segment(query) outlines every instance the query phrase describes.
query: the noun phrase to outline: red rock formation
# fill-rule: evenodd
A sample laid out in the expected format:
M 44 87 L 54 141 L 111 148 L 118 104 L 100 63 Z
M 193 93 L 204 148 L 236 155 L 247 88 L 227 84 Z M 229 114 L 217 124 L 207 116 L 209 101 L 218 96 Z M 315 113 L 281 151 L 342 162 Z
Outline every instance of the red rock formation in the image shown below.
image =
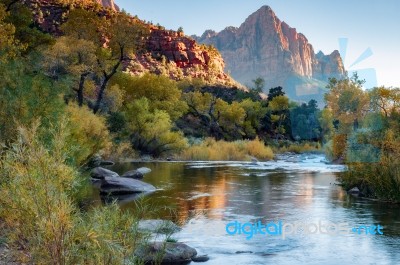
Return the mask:
M 221 53 L 226 63 L 227 68 L 235 79 L 245 84 L 251 84 L 251 80 L 260 77 L 264 78 L 266 82 L 266 88 L 278 86 L 283 86 L 291 97 L 296 99 L 295 90 L 301 86 L 304 80 L 309 87 L 309 81 L 327 81 L 329 77 L 342 77 L 345 72 L 340 54 L 336 51 L 329 55 L 325 55 L 321 52 L 316 55 L 312 46 L 305 36 L 278 19 L 270 7 L 264 6 L 248 17 L 244 23 L 238 28 L 233 27 L 229 27 L 218 33 L 208 30 L 201 37 L 196 38 L 200 43 L 213 44 Z M 316 88 L 316 93 L 320 93 L 321 88 Z
M 177 80 L 181 79 L 182 75 L 195 78 L 202 78 L 211 82 L 220 84 L 235 83 L 224 71 L 225 63 L 218 51 L 204 45 L 198 45 L 195 40 L 177 32 L 173 31 L 161 30 L 157 28 L 153 27 L 146 46 L 148 53 L 137 55 L 137 59 L 140 65 L 136 63 L 127 66 L 128 71 L 137 74 L 148 71 L 158 73 L 164 73 Z
M 151 34 L 147 42 L 145 49 L 137 53 L 134 58 L 124 61 L 125 70 L 133 74 L 141 74 L 145 72 L 149 72 L 166 75 L 175 80 L 179 80 L 185 77 L 190 77 L 201 78 L 207 81 L 211 84 L 228 85 L 239 85 L 224 72 L 225 63 L 218 51 L 204 45 L 198 45 L 196 41 L 180 32 L 162 30 L 157 27 L 151 25 L 147 25 L 151 30 Z M 24 3 L 31 8 L 34 15 L 35 23 L 44 31 L 56 36 L 62 35 L 60 27 L 68 17 L 69 7 L 57 0 L 24 0 Z M 85 8 L 94 12 L 99 16 L 108 18 L 115 11 L 119 9 L 115 4 L 113 0 L 96 0 L 93 2 L 85 2 Z M 106 9 L 98 9 L 97 3 L 101 3 Z M 76 0 L 79 6 L 79 2 L 84 0 Z

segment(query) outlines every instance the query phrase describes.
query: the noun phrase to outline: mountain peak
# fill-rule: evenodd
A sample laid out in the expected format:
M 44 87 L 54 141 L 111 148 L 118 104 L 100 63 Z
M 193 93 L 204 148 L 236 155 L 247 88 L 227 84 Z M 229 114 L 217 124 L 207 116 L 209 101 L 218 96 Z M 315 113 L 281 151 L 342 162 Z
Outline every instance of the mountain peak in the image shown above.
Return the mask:
M 235 79 L 249 86 L 253 80 L 259 77 L 265 78 L 266 88 L 281 86 L 285 88 L 287 94 L 293 99 L 302 99 L 307 100 L 315 96 L 318 100 L 322 101 L 321 92 L 325 87 L 316 87 L 310 88 L 310 82 L 317 84 L 327 81 L 329 77 L 341 78 L 345 73 L 340 54 L 336 51 L 328 55 L 320 54 L 315 54 L 313 47 L 305 36 L 278 18 L 270 6 L 263 6 L 248 17 L 239 27 L 231 31 L 229 27 L 208 38 L 204 35 L 198 41 L 204 43 L 213 44 L 221 53 L 226 63 L 227 68 Z M 307 98 L 303 97 L 306 93 Z
M 273 12 L 272 8 L 271 7 L 267 5 L 264 5 L 260 7 L 255 13 L 268 11 L 272 11 Z

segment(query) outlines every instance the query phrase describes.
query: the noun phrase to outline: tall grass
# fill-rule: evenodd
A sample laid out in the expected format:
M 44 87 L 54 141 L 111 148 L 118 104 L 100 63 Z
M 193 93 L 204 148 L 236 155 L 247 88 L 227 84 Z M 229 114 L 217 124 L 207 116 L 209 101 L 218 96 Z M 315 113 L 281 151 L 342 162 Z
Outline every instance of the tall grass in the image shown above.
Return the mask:
M 186 149 L 181 153 L 180 158 L 184 160 L 213 161 L 236 161 L 249 160 L 253 157 L 256 157 L 257 159 L 266 160 L 272 159 L 274 155 L 272 149 L 264 144 L 263 142 L 257 139 L 251 141 L 247 140 L 243 140 L 231 142 L 223 141 L 217 141 L 212 138 L 206 138 L 203 142 L 193 145 Z
M 396 202 L 400 202 L 400 164 L 399 160 L 388 156 L 383 156 L 379 162 L 375 163 L 356 163 L 348 164 L 348 171 L 341 176 L 341 182 L 345 189 L 348 190 L 354 187 L 358 187 L 363 195 L 367 197 L 377 198 L 382 200 Z
M 283 144 L 282 146 L 274 147 L 273 148 L 273 149 L 275 153 L 280 153 L 291 152 L 299 154 L 301 153 L 312 152 L 323 152 L 323 151 L 319 142 L 309 142 L 295 143 L 291 142 L 287 144 Z
M 20 128 L 18 139 L 11 147 L 0 155 L 0 220 L 2 220 L 9 243 L 12 249 L 18 249 L 30 255 L 19 255 L 16 251 L 17 259 L 21 262 L 39 264 L 132 264 L 134 248 L 146 241 L 146 236 L 138 232 L 137 227 L 138 220 L 141 214 L 133 215 L 122 212 L 117 205 L 113 204 L 85 212 L 81 212 L 75 199 L 82 183 L 79 172 L 67 162 L 70 146 L 66 145 L 66 131 L 63 123 L 58 129 L 53 131 L 51 144 L 43 145 L 40 140 L 39 129 L 39 123 L 35 123 L 32 129 Z

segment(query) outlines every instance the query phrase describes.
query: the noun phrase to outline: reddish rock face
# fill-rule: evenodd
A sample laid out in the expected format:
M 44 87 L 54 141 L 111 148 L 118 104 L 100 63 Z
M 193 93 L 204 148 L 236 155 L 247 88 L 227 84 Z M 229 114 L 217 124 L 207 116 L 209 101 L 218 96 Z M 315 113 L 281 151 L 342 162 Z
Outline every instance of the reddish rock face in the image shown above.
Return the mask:
M 164 30 L 149 24 L 147 25 L 151 31 L 151 34 L 147 41 L 146 46 L 130 58 L 123 62 L 124 70 L 134 75 L 138 75 L 148 72 L 169 76 L 171 79 L 180 80 L 186 77 L 202 78 L 210 84 L 233 86 L 241 86 L 224 72 L 225 64 L 219 52 L 204 45 L 198 45 L 196 41 L 180 32 Z M 26 5 L 31 8 L 35 21 L 42 30 L 55 36 L 63 35 L 59 26 L 65 22 L 69 8 L 63 5 L 58 0 L 23 0 Z M 110 16 L 110 14 L 119 10 L 118 6 L 115 5 L 114 0 L 95 0 L 106 8 L 98 10 L 94 8 L 96 4 L 90 3 L 86 5 L 86 10 L 96 10 L 97 15 L 106 18 Z M 44 17 L 38 14 L 46 14 Z
M 333 77 L 340 78 L 346 73 L 339 53 L 336 51 L 329 55 L 325 55 L 321 52 L 316 55 L 312 46 L 305 36 L 278 19 L 270 7 L 264 6 L 248 17 L 244 23 L 238 28 L 233 27 L 229 27 L 218 33 L 208 30 L 200 37 L 195 38 L 201 43 L 213 44 L 221 53 L 226 63 L 227 68 L 235 79 L 245 84 L 251 84 L 251 80 L 260 77 L 264 78 L 266 82 L 266 88 L 278 86 L 283 86 L 291 97 L 295 98 L 295 91 L 301 84 L 300 79 L 312 81 L 327 81 L 329 77 Z M 321 90 L 317 87 L 316 91 Z
M 140 64 L 146 69 L 159 68 L 160 64 L 157 60 L 160 61 L 165 60 L 169 68 L 176 67 L 180 69 L 185 77 L 186 76 L 200 78 L 211 78 L 217 83 L 222 83 L 232 81 L 224 72 L 225 63 L 220 54 L 215 49 L 215 52 L 209 51 L 207 47 L 198 45 L 196 41 L 175 31 L 161 30 L 154 27 L 147 42 L 147 50 L 153 55 L 151 59 L 146 56 L 141 56 L 139 59 Z M 179 77 L 170 73 L 170 77 L 174 79 L 179 79 Z M 132 67 L 128 66 L 128 70 L 132 70 Z M 176 72 L 175 70 L 171 72 Z
M 154 52 L 157 52 L 161 55 L 165 56 L 169 62 L 174 62 L 178 64 L 182 67 L 197 65 L 205 67 L 210 63 L 210 57 L 207 51 L 202 50 L 196 43 L 193 39 L 183 36 L 177 36 L 175 32 L 171 31 L 161 30 L 156 29 L 151 32 L 151 35 L 148 41 L 148 49 Z M 219 70 L 223 71 L 224 65 L 222 58 L 213 58 L 213 63 L 217 64 Z

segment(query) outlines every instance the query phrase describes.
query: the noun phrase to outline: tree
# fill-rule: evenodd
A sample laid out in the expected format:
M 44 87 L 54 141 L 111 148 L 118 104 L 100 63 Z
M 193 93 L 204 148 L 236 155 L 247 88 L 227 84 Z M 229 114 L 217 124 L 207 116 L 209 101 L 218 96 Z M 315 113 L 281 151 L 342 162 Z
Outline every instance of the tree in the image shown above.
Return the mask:
M 5 9 L 1 4 L 0 6 L 0 60 L 4 62 L 6 60 L 11 56 L 15 55 L 15 54 L 18 50 L 17 44 L 18 44 L 15 39 L 15 29 L 14 25 L 11 24 L 6 21 L 5 21 L 8 15 L 6 10 Z
M 133 148 L 139 151 L 143 154 L 152 155 L 157 157 L 163 154 L 172 152 L 173 151 L 178 151 L 186 146 L 186 142 L 183 136 L 180 132 L 172 132 L 172 123 L 167 112 L 158 109 L 150 110 L 148 98 L 143 98 L 132 101 L 126 105 L 126 115 L 130 132 L 130 136 Z
M 103 99 L 105 88 L 106 90 L 108 84 L 111 79 L 117 72 L 123 61 L 128 59 L 130 55 L 134 54 L 143 45 L 147 35 L 149 33 L 149 29 L 140 23 L 121 13 L 118 13 L 103 25 L 102 31 L 108 39 L 107 48 L 103 48 L 98 58 L 98 64 L 101 74 L 101 78 L 99 90 L 96 101 L 93 107 L 94 114 L 99 111 Z
M 26 55 L 32 51 L 36 51 L 39 47 L 44 46 L 50 45 L 55 41 L 51 35 L 40 30 L 34 22 L 32 11 L 21 1 L 4 1 L 7 7 L 7 11 L 9 15 L 6 17 L 5 21 L 13 25 L 15 29 L 14 37 L 24 48 L 22 52 Z
M 246 138 L 253 139 L 260 133 L 261 126 L 261 122 L 267 112 L 267 108 L 262 106 L 264 105 L 259 101 L 253 101 L 249 99 L 245 99 L 239 103 L 240 107 L 244 109 L 245 113 L 245 116 L 243 124 L 243 130 L 245 134 Z
M 379 112 L 381 112 L 387 117 L 391 116 L 391 114 L 400 112 L 400 89 L 398 88 L 387 88 L 383 86 L 379 87 L 376 87 L 372 89 L 369 93 L 373 110 Z
M 271 120 L 273 125 L 273 129 L 275 136 L 275 140 L 278 140 L 279 135 L 282 135 L 286 133 L 285 129 L 283 125 L 284 120 L 288 117 L 288 113 L 289 101 L 287 97 L 282 95 L 280 96 L 275 96 L 269 103 L 269 109 L 271 112 Z
M 0 63 L 0 77 L 2 81 L 0 84 L 0 141 L 9 142 L 13 141 L 16 134 L 17 125 L 26 126 L 30 126 L 32 122 L 40 118 L 44 127 L 56 121 L 62 113 L 64 105 L 60 96 L 64 90 L 64 84 L 50 79 L 43 74 L 37 73 L 38 69 L 35 66 L 35 58 L 22 58 L 18 57 L 11 60 Z
M 303 103 L 302 105 L 292 108 L 290 112 L 290 116 L 292 132 L 292 137 L 296 139 L 296 138 L 306 140 L 319 140 L 321 137 L 321 130 L 319 121 L 318 116 L 319 112 L 317 106 L 317 100 L 310 100 L 308 104 Z
M 335 128 L 335 131 L 332 137 L 332 147 L 334 159 L 344 159 L 348 150 L 348 140 L 351 133 L 358 130 L 360 122 L 364 117 L 370 108 L 369 97 L 367 93 L 363 91 L 362 87 L 363 81 L 358 79 L 357 74 L 354 74 L 351 78 L 347 77 L 341 80 L 331 79 L 327 87 L 330 91 L 325 95 L 325 99 L 327 107 L 332 114 L 334 119 L 333 124 Z
M 245 117 L 245 111 L 237 101 L 230 104 L 210 93 L 202 93 L 198 91 L 193 92 L 185 93 L 183 96 L 189 108 L 189 113 L 200 120 L 200 122 L 207 131 L 209 135 L 217 139 L 225 139 L 229 140 L 242 138 L 243 134 L 242 128 Z
M 97 47 L 92 41 L 76 38 L 72 36 L 64 36 L 57 39 L 56 43 L 44 52 L 44 57 L 43 66 L 48 75 L 55 79 L 58 79 L 63 76 L 66 78 L 72 78 L 77 84 L 71 88 L 76 92 L 79 106 L 82 106 L 84 101 L 84 93 L 85 81 L 90 75 L 94 73 L 97 65 L 96 54 Z
M 282 96 L 286 95 L 285 94 L 285 92 L 284 92 L 282 87 L 278 86 L 279 87 L 271 88 L 269 91 L 267 101 L 268 99 L 268 102 L 272 101 L 275 97 Z
M 369 104 L 369 98 L 367 93 L 362 90 L 363 81 L 359 80 L 357 75 L 355 75 L 351 78 L 346 78 L 342 80 L 330 79 L 330 83 L 328 85 L 329 93 L 325 94 L 325 99 L 327 106 L 327 108 L 331 110 L 335 119 L 339 121 L 339 129 L 344 132 L 348 132 L 352 127 L 357 128 L 359 120 L 365 115 L 368 110 Z
M 95 69 L 92 69 L 92 62 L 86 65 L 86 71 L 81 71 L 79 80 L 80 84 L 77 90 L 80 101 L 82 100 L 82 90 L 86 78 L 91 74 L 98 87 L 98 91 L 94 103 L 92 104 L 93 112 L 96 113 L 100 110 L 105 94 L 107 88 L 111 79 L 121 68 L 122 62 L 131 58 L 142 46 L 149 32 L 148 28 L 137 21 L 122 13 L 117 13 L 107 19 L 100 20 L 95 13 L 81 9 L 77 9 L 69 13 L 67 22 L 61 26 L 66 35 L 78 40 L 84 40 L 92 42 L 96 47 L 96 62 Z
M 92 156 L 102 151 L 106 151 L 111 145 L 109 134 L 103 117 L 94 114 L 86 107 L 79 107 L 74 104 L 69 104 L 66 108 L 66 115 L 68 118 L 68 129 L 69 133 L 66 139 L 69 146 L 75 146 L 74 152 L 71 154 L 71 158 L 77 166 L 81 165 L 88 161 Z
M 259 77 L 254 80 L 252 80 L 252 81 L 254 85 L 255 86 L 251 89 L 254 91 L 258 93 L 264 92 L 263 91 L 265 84 L 265 80 L 263 78 Z
M 321 134 L 323 138 L 324 142 L 326 142 L 330 139 L 331 139 L 333 132 L 334 134 L 333 115 L 330 109 L 325 108 L 320 112 L 318 120 L 319 120 L 320 125 L 321 129 Z
M 185 101 L 181 100 L 182 95 L 181 90 L 178 89 L 176 81 L 172 80 L 165 76 L 147 73 L 142 76 L 131 76 L 130 74 L 118 73 L 109 84 L 118 86 L 124 93 L 124 101 L 128 102 L 145 97 L 149 100 L 149 107 L 152 112 L 154 109 L 162 110 L 168 113 L 173 122 L 184 114 L 187 110 L 187 105 Z
M 96 46 L 100 46 L 103 44 L 102 37 L 102 31 L 99 30 L 103 22 L 94 12 L 80 8 L 76 8 L 69 12 L 67 19 L 65 23 L 61 25 L 61 29 L 66 36 L 72 37 L 76 39 L 89 41 L 94 42 Z

